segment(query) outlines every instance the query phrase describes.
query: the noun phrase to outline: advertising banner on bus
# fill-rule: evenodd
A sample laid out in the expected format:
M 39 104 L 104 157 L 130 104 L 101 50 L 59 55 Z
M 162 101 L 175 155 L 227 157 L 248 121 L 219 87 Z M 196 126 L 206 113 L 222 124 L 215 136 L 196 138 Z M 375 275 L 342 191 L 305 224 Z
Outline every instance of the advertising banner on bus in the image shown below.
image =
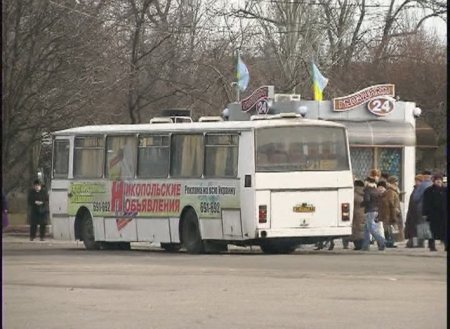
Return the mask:
M 119 180 L 99 182 L 85 181 L 72 182 L 70 186 L 68 215 L 75 215 L 81 206 L 87 207 L 94 217 L 110 217 L 125 216 L 135 217 L 139 216 L 146 217 L 162 217 L 179 216 L 183 208 L 187 205 L 191 205 L 198 213 L 199 217 L 206 218 L 220 218 L 221 208 L 234 209 L 240 207 L 239 188 L 239 180 L 228 180 L 211 182 L 197 181 L 193 180 L 187 183 L 176 181 L 165 182 L 157 181 L 127 181 Z

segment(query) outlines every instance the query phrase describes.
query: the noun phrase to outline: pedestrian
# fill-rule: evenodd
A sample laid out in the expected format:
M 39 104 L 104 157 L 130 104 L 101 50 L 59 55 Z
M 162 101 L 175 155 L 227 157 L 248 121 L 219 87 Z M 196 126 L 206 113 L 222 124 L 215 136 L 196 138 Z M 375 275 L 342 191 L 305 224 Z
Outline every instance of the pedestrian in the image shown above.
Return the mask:
M 321 239 L 315 244 L 316 248 L 313 250 L 321 250 L 325 248 L 326 248 L 329 250 L 333 250 L 335 245 L 334 240 L 335 239 L 329 238 L 324 238 L 326 239 Z
M 432 238 L 428 240 L 428 246 L 431 251 L 437 251 L 435 244 L 435 240 L 438 239 L 445 243 L 445 247 L 447 250 L 446 235 L 446 221 L 448 220 L 446 217 L 446 210 L 443 204 L 447 202 L 447 192 L 443 185 L 443 178 L 442 174 L 435 174 L 432 179 L 433 184 L 425 190 L 423 200 L 423 207 L 422 211 L 423 219 L 429 222 L 432 235 Z
M 366 251 L 369 250 L 370 242 L 370 234 L 374 237 L 377 242 L 379 250 L 385 250 L 385 239 L 378 233 L 377 229 L 378 213 L 379 197 L 381 193 L 377 187 L 377 181 L 379 176 L 377 176 L 377 170 L 371 170 L 369 177 L 366 178 L 364 192 L 364 200 L 363 200 L 365 216 L 364 239 L 362 249 Z
M 354 245 L 354 250 L 361 250 L 364 239 L 364 229 L 365 223 L 363 199 L 364 201 L 364 182 L 361 180 L 354 180 L 354 205 L 353 212 L 352 229 L 352 233 L 350 238 Z
M 389 175 L 390 177 L 389 173 L 383 172 L 382 171 L 380 178 L 379 177 L 379 182 L 383 182 L 381 181 L 387 182 Z
M 390 247 L 390 240 L 388 240 L 389 235 L 388 231 L 389 223 L 389 210 L 387 197 L 387 193 L 386 193 L 388 185 L 387 180 L 382 180 L 380 179 L 377 184 L 377 187 L 380 193 L 379 199 L 378 210 L 378 222 L 377 224 L 380 235 L 384 237 L 386 243 L 386 247 Z
M 2 191 L 2 233 L 9 224 L 8 211 L 8 205 L 6 196 Z
M 386 217 L 387 217 L 386 221 L 385 234 L 388 241 L 387 246 L 391 248 L 396 248 L 395 241 L 399 242 L 404 240 L 403 231 L 403 221 L 401 212 L 400 203 L 398 183 L 398 178 L 395 176 L 389 176 L 388 181 L 385 199 L 386 201 L 386 211 L 387 209 Z
M 33 181 L 33 188 L 29 191 L 28 198 L 28 204 L 30 219 L 30 241 L 32 241 L 36 238 L 37 226 L 39 225 L 40 240 L 44 242 L 48 210 L 48 195 L 46 190 L 42 188 L 42 183 L 38 180 Z
M 350 240 L 351 242 L 350 238 L 342 238 L 343 249 L 348 249 L 349 245 Z
M 422 214 L 423 204 L 423 199 L 424 191 L 433 184 L 431 178 L 431 172 L 427 170 L 422 171 L 423 180 L 418 186 L 414 194 L 413 199 L 417 208 L 417 211 L 420 215 L 418 223 L 417 222 L 418 225 L 423 224 Z M 418 240 L 418 247 L 423 249 L 424 245 L 424 241 L 425 240 L 422 239 Z M 416 224 L 416 228 L 417 230 L 417 226 Z
M 417 192 L 417 188 L 423 180 L 423 175 L 419 174 L 415 176 L 415 184 L 412 192 L 409 199 L 408 208 L 406 218 L 404 231 L 405 239 L 407 239 L 406 248 L 414 248 L 414 239 L 417 238 L 417 224 L 421 222 L 422 214 L 418 210 L 417 204 L 414 200 L 414 196 Z M 423 240 L 418 242 L 419 245 L 423 245 Z

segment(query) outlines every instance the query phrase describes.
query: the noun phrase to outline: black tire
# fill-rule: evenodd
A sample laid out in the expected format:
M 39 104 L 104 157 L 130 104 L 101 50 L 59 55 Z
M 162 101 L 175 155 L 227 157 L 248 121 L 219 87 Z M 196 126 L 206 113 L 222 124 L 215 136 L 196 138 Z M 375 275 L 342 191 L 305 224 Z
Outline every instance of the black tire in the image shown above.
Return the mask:
M 212 241 L 204 240 L 203 242 L 205 253 L 215 254 L 228 251 L 228 244 L 224 242 Z
M 101 248 L 104 250 L 129 250 L 131 249 L 130 244 L 129 242 L 101 242 Z
M 193 254 L 197 254 L 204 253 L 204 245 L 201 236 L 199 228 L 199 224 L 197 216 L 194 210 L 192 208 L 187 210 L 182 219 L 181 230 L 181 236 L 182 244 L 187 251 L 189 253 Z
M 95 237 L 94 233 L 93 224 L 92 218 L 88 215 L 86 215 L 83 220 L 81 224 L 81 236 L 86 249 L 89 250 L 99 250 L 101 246 L 101 242 L 95 241 Z
M 277 241 L 265 241 L 260 244 L 260 247 L 264 254 L 289 254 L 293 252 L 294 252 L 298 245 L 291 242 Z
M 276 254 L 277 252 L 277 250 L 273 243 L 272 243 L 268 241 L 266 242 L 262 242 L 260 245 L 261 250 L 266 254 Z
M 104 250 L 117 250 L 118 248 L 117 244 L 113 242 L 101 242 L 101 249 Z
M 178 252 L 181 248 L 181 244 L 177 243 L 161 243 L 161 248 L 169 252 Z
M 131 250 L 131 246 L 130 242 L 118 242 L 117 245 L 119 250 Z

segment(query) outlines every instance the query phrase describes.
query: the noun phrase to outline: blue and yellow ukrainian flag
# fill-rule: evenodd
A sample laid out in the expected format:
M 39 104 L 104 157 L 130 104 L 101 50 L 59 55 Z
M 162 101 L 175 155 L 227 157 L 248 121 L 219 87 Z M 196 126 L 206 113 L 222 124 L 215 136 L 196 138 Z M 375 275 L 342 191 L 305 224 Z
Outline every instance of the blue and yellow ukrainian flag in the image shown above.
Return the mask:
M 328 79 L 323 76 L 314 62 L 312 62 L 312 66 L 313 84 L 314 96 L 314 100 L 317 100 L 322 101 L 323 99 L 323 91 L 328 83 Z
M 241 60 L 240 55 L 238 55 L 237 68 L 237 77 L 239 89 L 242 91 L 244 91 L 247 89 L 249 81 L 249 72 L 247 67 L 243 61 Z

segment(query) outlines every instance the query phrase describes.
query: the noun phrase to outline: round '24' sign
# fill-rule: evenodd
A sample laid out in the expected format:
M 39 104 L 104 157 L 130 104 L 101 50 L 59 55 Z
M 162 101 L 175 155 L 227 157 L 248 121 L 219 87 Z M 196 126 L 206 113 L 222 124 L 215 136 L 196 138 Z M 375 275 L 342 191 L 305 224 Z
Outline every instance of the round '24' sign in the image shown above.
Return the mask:
M 367 107 L 370 112 L 378 116 L 385 116 L 392 112 L 394 110 L 395 106 L 395 99 L 392 98 L 387 96 L 378 97 L 374 98 L 367 103 Z

